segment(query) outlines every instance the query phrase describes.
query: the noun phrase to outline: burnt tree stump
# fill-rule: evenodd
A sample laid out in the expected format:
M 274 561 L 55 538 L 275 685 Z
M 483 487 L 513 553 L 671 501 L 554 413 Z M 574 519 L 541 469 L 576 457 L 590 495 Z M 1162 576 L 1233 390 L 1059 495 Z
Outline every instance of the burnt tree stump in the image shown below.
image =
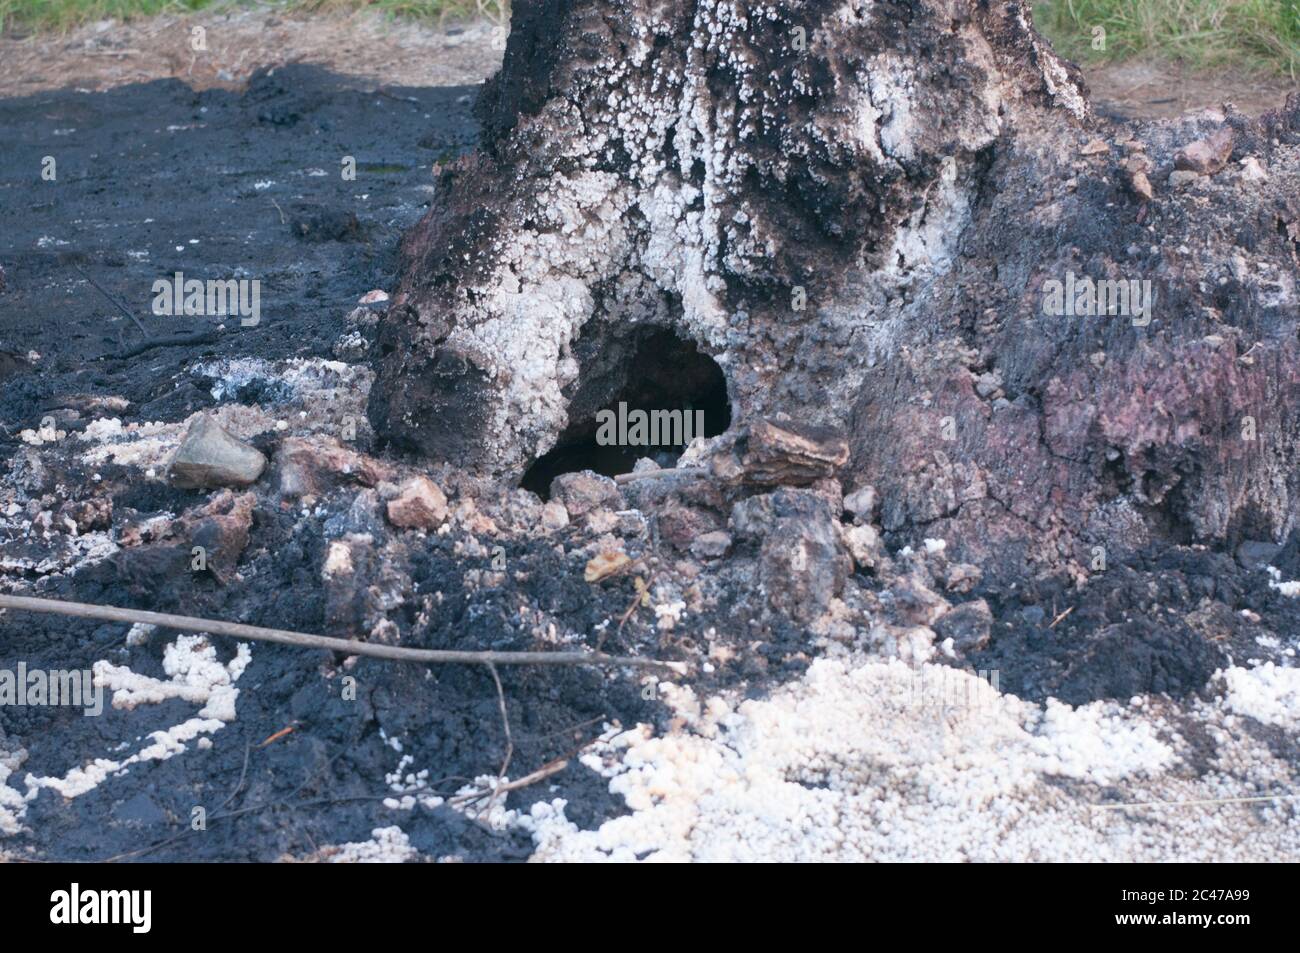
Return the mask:
M 730 429 L 780 416 L 845 434 L 852 455 L 840 475 L 845 488 L 875 486 L 882 530 L 903 540 L 942 535 L 957 556 L 1009 575 L 1051 567 L 1083 578 L 1102 559 L 1157 542 L 1279 540 L 1296 525 L 1300 205 L 1300 99 L 1256 120 L 1228 110 L 1166 122 L 1115 124 L 1092 114 L 1081 77 L 1034 32 L 1024 2 L 786 0 L 765 4 L 672 0 L 517 0 L 503 68 L 479 97 L 482 141 L 476 154 L 440 170 L 432 209 L 403 241 L 403 279 L 382 329 L 371 416 L 391 444 L 515 482 L 533 461 L 640 373 L 636 341 L 665 330 L 713 359 L 725 374 Z

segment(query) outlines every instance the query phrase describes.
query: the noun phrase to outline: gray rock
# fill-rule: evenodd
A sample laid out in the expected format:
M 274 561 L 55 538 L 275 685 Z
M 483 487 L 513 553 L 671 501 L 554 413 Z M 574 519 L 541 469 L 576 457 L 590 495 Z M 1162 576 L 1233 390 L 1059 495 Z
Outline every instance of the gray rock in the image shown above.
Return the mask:
M 1282 546 L 1267 541 L 1251 540 L 1245 540 L 1237 547 L 1236 554 L 1237 561 L 1245 570 L 1254 570 L 1261 569 L 1270 564 L 1281 550 Z
M 983 599 L 976 599 L 956 606 L 936 620 L 933 627 L 940 640 L 952 638 L 956 650 L 964 652 L 975 651 L 983 648 L 988 644 L 993 619 L 990 608 Z
M 1168 181 L 1171 187 L 1176 188 L 1182 188 L 1200 181 L 1202 177 L 1201 173 L 1193 171 L 1180 169 L 1172 172 L 1169 176 Z
M 764 536 L 779 522 L 786 519 L 823 522 L 829 525 L 833 520 L 831 507 L 825 498 L 811 490 L 790 488 L 784 488 L 773 492 L 752 496 L 733 505 L 730 521 L 732 528 L 738 536 L 756 538 Z
M 1235 134 L 1231 127 L 1225 126 L 1220 128 L 1207 138 L 1190 143 L 1176 153 L 1174 161 L 1175 169 L 1190 171 L 1206 175 L 1213 175 L 1223 168 L 1229 160 L 1235 145 Z
M 185 488 L 201 488 L 225 486 L 248 486 L 257 480 L 266 466 L 266 458 L 262 453 L 230 434 L 208 415 L 202 415 L 191 424 L 171 462 L 169 470 L 173 485 Z
M 730 521 L 732 533 L 742 540 L 761 540 L 758 571 L 760 583 L 772 608 L 800 622 L 809 622 L 827 609 L 832 598 L 839 594 L 852 568 L 852 562 L 842 545 L 830 503 L 815 490 L 784 488 L 772 492 L 753 496 L 734 504 Z
M 863 485 L 844 497 L 843 504 L 844 510 L 854 515 L 864 522 L 871 522 L 878 500 L 875 487 L 871 485 Z
M 732 544 L 732 538 L 727 532 L 718 530 L 702 534 L 694 539 L 690 547 L 692 554 L 700 558 L 715 559 L 724 556 Z
M 551 499 L 561 501 L 571 518 L 577 518 L 591 511 L 602 507 L 617 511 L 625 508 L 626 502 L 614 480 L 589 470 L 561 474 L 553 480 L 550 489 Z

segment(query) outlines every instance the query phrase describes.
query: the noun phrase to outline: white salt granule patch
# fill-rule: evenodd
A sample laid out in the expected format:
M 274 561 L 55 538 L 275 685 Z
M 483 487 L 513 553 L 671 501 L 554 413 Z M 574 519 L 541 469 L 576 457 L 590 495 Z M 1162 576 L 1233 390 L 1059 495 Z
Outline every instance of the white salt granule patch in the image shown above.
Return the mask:
M 663 631 L 670 631 L 679 622 L 686 608 L 685 602 L 680 600 L 658 604 L 654 606 L 657 628 Z
M 151 635 L 158 628 L 155 625 L 143 623 L 134 623 L 128 631 L 125 637 L 125 643 L 127 646 L 136 647 L 146 644 Z
M 1300 725 L 1300 668 L 1284 668 L 1269 662 L 1253 668 L 1231 667 L 1218 673 L 1227 688 L 1224 706 L 1237 714 L 1245 715 L 1267 724 L 1283 727 Z
M 404 863 L 414 859 L 419 854 L 410 844 L 408 837 L 398 826 L 383 827 L 372 830 L 372 840 L 345 844 L 323 850 L 329 863 Z
M 170 678 L 166 682 L 102 660 L 93 663 L 94 684 L 111 692 L 113 708 L 130 710 L 141 704 L 154 704 L 176 697 L 203 706 L 196 716 L 167 729 L 150 733 L 146 744 L 134 754 L 122 760 L 99 758 L 72 769 L 64 777 L 43 777 L 29 774 L 25 777 L 26 795 L 20 795 L 5 782 L 18 766 L 15 756 L 0 756 L 0 833 L 16 833 L 27 802 L 33 800 L 43 788 L 53 790 L 67 798 L 75 798 L 92 790 L 108 778 L 125 772 L 131 766 L 150 761 L 164 761 L 184 752 L 188 743 L 198 738 L 201 743 L 236 717 L 235 704 L 239 691 L 234 686 L 252 658 L 248 643 L 239 643 L 235 657 L 223 665 L 217 658 L 215 649 L 203 635 L 183 635 L 164 649 L 163 668 Z
M 1173 764 L 1175 757 L 1173 749 L 1159 739 L 1153 723 L 1136 720 L 1116 703 L 1099 701 L 1075 709 L 1050 698 L 1040 720 L 1035 727 L 1036 749 L 1043 758 L 1039 769 L 1044 773 L 1077 778 L 1104 785 L 1138 773 L 1156 774 Z
M 1184 800 L 1254 793 L 1253 778 L 1235 775 L 1190 779 L 1174 772 L 1180 740 L 1167 724 L 1170 714 L 1189 714 L 1168 699 L 1146 699 L 1140 708 L 1102 701 L 1074 709 L 1053 700 L 1044 706 L 1024 702 L 961 670 L 852 656 L 814 661 L 804 676 L 762 700 L 698 699 L 687 689 L 660 692 L 676 708 L 683 726 L 659 737 L 646 725 L 613 734 L 582 756 L 582 763 L 606 777 L 631 812 L 583 832 L 565 818 L 563 800 L 540 802 L 514 816 L 536 842 L 535 860 L 775 861 L 1106 860 L 1294 857 L 1300 848 L 1300 821 L 1265 824 L 1237 806 L 1208 815 L 1174 807 L 1158 813 L 1097 812 L 1096 804 L 1116 800 L 1115 784 L 1124 800 Z M 918 691 L 918 680 L 945 688 L 937 704 L 934 691 Z M 1075 779 L 1082 787 L 1062 787 L 1060 777 Z M 1221 711 L 1198 712 L 1199 718 L 1218 718 Z
M 111 690 L 113 707 L 131 709 L 142 703 L 157 703 L 173 697 L 204 705 L 198 716 L 225 722 L 235 719 L 235 701 L 240 693 L 233 686 L 251 659 L 251 651 L 246 643 L 239 643 L 234 659 L 224 664 L 218 660 L 215 648 L 204 635 L 182 635 L 164 650 L 163 669 L 171 678 L 166 681 L 138 674 L 123 666 L 116 666 L 102 659 L 93 666 L 95 684 Z
M 20 819 L 26 812 L 26 799 L 21 792 L 8 785 L 8 778 L 20 768 L 25 756 L 25 752 L 0 752 L 0 835 L 11 836 L 18 833 L 21 829 Z
M 1293 597 L 1300 596 L 1300 581 L 1281 581 L 1281 572 L 1273 566 L 1267 566 L 1266 570 L 1271 578 L 1268 583 L 1269 587 L 1278 591 L 1283 595 L 1289 597 Z
M 32 801 L 41 789 L 48 788 L 67 798 L 75 798 L 92 790 L 109 777 L 121 774 L 132 765 L 148 761 L 164 761 L 185 751 L 187 743 L 202 734 L 214 732 L 224 726 L 224 722 L 212 719 L 194 718 L 166 730 L 153 732 L 148 736 L 151 741 L 138 752 L 125 760 L 97 759 L 84 766 L 74 768 L 63 778 L 27 776 L 25 781 L 28 791 L 25 800 Z

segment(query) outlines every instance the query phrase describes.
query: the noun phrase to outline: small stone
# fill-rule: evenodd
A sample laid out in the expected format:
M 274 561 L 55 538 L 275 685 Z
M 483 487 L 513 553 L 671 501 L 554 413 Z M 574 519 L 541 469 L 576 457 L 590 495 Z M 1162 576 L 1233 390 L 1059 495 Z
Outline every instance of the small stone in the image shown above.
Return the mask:
M 1174 188 L 1182 188 L 1197 183 L 1202 177 L 1200 173 L 1186 170 L 1174 170 L 1170 175 L 1168 179 L 1169 185 Z
M 1127 170 L 1126 174 L 1129 186 L 1135 195 L 1145 201 L 1151 201 L 1154 197 L 1154 190 L 1147 176 L 1144 171 Z
M 842 433 L 835 429 L 787 420 L 761 419 L 752 423 L 736 448 L 743 449 L 739 457 L 740 479 L 750 484 L 778 486 L 808 485 L 824 477 L 831 476 L 849 460 L 849 446 Z M 721 464 L 729 454 L 721 453 L 714 459 L 713 473 L 718 477 L 734 469 Z
M 363 616 L 365 609 L 367 584 L 373 573 L 373 541 L 370 536 L 358 534 L 329 542 L 321 573 L 323 585 L 323 608 L 325 623 L 330 631 L 348 637 L 359 636 L 364 630 Z
M 1143 152 L 1138 151 L 1131 154 L 1123 161 L 1122 168 L 1126 171 L 1132 173 L 1140 172 L 1145 173 L 1152 171 L 1154 164 L 1150 157 Z
M 1266 181 L 1268 177 L 1267 173 L 1259 161 L 1255 156 L 1247 156 L 1240 161 L 1242 179 L 1247 182 L 1258 183 Z
M 982 577 L 982 572 L 979 567 L 969 563 L 956 563 L 949 567 L 945 582 L 946 589 L 951 592 L 964 593 L 970 592 L 979 582 Z
M 74 525 L 77 534 L 83 534 L 92 530 L 103 530 L 111 527 L 113 508 L 112 498 L 100 497 L 74 502 L 67 502 L 61 507 L 58 515 L 60 522 L 67 520 Z
M 1282 550 L 1282 546 L 1266 540 L 1251 540 L 1247 539 L 1238 545 L 1235 555 L 1240 565 L 1245 569 L 1249 571 L 1259 570 L 1270 564 Z
M 843 498 L 843 509 L 865 522 L 871 522 L 878 501 L 875 486 L 865 484 Z
M 1175 154 L 1174 163 L 1175 169 L 1192 171 L 1206 175 L 1213 175 L 1222 169 L 1228 162 L 1235 144 L 1235 134 L 1230 127 L 1224 126 L 1217 130 L 1209 137 L 1190 143 Z
M 571 518 L 578 518 L 599 507 L 604 507 L 614 510 L 622 510 L 626 504 L 614 480 L 589 470 L 561 474 L 553 480 L 550 489 L 551 498 L 562 503 Z
M 138 647 L 147 644 L 153 633 L 157 630 L 157 626 L 145 623 L 134 623 L 129 630 L 125 638 L 125 645 L 132 647 Z
M 616 518 L 615 532 L 622 536 L 634 538 L 639 538 L 645 536 L 648 530 L 648 525 L 644 515 L 639 511 L 634 509 L 620 511 L 615 514 Z
M 917 572 L 913 572 L 894 580 L 886 591 L 888 600 L 897 618 L 908 625 L 930 626 L 941 616 L 950 611 L 948 602 L 928 586 L 927 579 Z
M 236 494 L 228 488 L 215 495 L 203 506 L 187 511 L 177 520 L 176 525 L 186 536 L 191 547 L 202 547 L 205 555 L 206 568 L 220 584 L 225 585 L 234 579 L 237 565 L 248 544 L 257 497 L 251 492 Z
M 980 397 L 987 398 L 1000 394 L 1002 382 L 1001 375 L 995 372 L 986 372 L 977 378 L 975 384 L 975 390 Z
M 833 526 L 829 519 L 807 521 L 787 518 L 779 520 L 771 533 L 764 537 L 759 554 L 759 582 L 772 608 L 800 622 L 809 622 L 828 609 L 833 598 L 839 594 L 851 569 L 851 561 L 837 543 Z
M 701 534 L 692 542 L 690 548 L 693 555 L 703 559 L 717 559 L 725 555 L 732 545 L 732 537 L 727 532 L 719 530 Z
M 558 501 L 550 500 L 542 507 L 541 521 L 543 528 L 548 531 L 555 531 L 568 526 L 570 520 L 568 512 L 564 505 Z
M 362 304 L 375 304 L 389 301 L 389 295 L 383 290 L 376 289 L 369 292 L 362 296 L 357 303 Z
M 976 651 L 985 647 L 989 641 L 992 623 L 992 613 L 984 599 L 977 599 L 957 605 L 936 620 L 933 627 L 940 640 L 951 638 L 956 649 L 965 652 Z
M 286 437 L 275 452 L 275 465 L 279 475 L 279 493 L 282 497 L 295 499 L 319 496 L 331 489 L 350 483 L 359 483 L 366 486 L 376 486 L 385 481 L 395 478 L 391 466 L 344 446 L 335 438 L 322 435 L 315 435 L 309 438 Z
M 863 524 L 849 527 L 843 530 L 842 535 L 846 548 L 858 567 L 864 569 L 875 569 L 883 554 L 883 546 L 879 535 L 873 526 Z
M 365 235 L 356 214 L 350 209 L 329 207 L 312 203 L 302 203 L 292 208 L 289 226 L 293 235 L 306 242 L 315 243 L 331 241 L 347 242 L 361 240 Z
M 171 479 L 175 486 L 186 488 L 200 488 L 226 486 L 248 486 L 256 481 L 265 468 L 266 458 L 262 453 L 231 435 L 211 417 L 205 414 L 200 416 L 191 424 L 170 464 Z
M 389 521 L 395 526 L 406 529 L 434 530 L 444 522 L 448 513 L 446 497 L 438 486 L 426 476 L 415 476 L 401 485 L 397 496 L 387 503 L 386 511 Z
M 657 511 L 657 523 L 659 536 L 662 541 L 679 550 L 687 550 L 699 536 L 715 531 L 720 528 L 718 519 L 710 509 L 688 505 L 676 500 L 671 500 Z
M 1087 156 L 1096 155 L 1109 152 L 1111 146 L 1102 139 L 1098 138 L 1094 138 L 1080 149 L 1080 154 Z
M 602 551 L 587 562 L 584 572 L 584 580 L 589 583 L 594 583 L 614 575 L 619 572 L 631 563 L 631 559 L 624 553 L 615 551 Z
M 597 535 L 613 532 L 619 526 L 620 520 L 613 510 L 601 507 L 586 513 L 585 524 L 588 531 Z

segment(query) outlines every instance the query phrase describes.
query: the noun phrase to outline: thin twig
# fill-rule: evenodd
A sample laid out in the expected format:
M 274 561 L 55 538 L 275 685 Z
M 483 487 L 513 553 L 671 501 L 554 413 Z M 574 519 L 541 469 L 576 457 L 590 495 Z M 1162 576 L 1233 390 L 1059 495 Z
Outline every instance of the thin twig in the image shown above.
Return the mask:
M 236 785 L 227 798 L 217 809 L 219 811 L 224 810 L 234 799 L 238 794 L 244 783 L 248 767 L 251 751 L 251 742 L 246 744 L 246 750 L 240 775 Z
M 1073 612 L 1075 607 L 1071 606 L 1056 616 L 1048 628 L 1052 629 Z
M 551 762 L 531 773 L 506 783 L 500 783 L 490 791 L 478 791 L 455 797 L 448 802 L 449 806 L 456 806 L 470 803 L 489 795 L 495 796 L 524 788 L 539 782 L 564 770 L 570 763 L 566 757 Z
M 637 587 L 635 598 L 621 617 L 618 625 L 617 634 L 621 636 L 622 631 L 625 625 L 636 611 L 636 609 L 646 601 L 646 596 L 654 580 L 653 574 L 649 579 L 645 581 L 641 587 Z
M 491 791 L 481 790 L 459 795 L 448 800 L 448 806 L 455 807 L 471 803 L 491 794 L 506 793 L 529 786 L 561 772 L 569 765 L 570 761 L 592 745 L 601 740 L 601 736 L 597 735 L 534 771 L 513 781 L 498 785 Z
M 97 290 L 111 303 L 139 327 L 142 333 L 149 337 L 150 333 L 143 324 L 128 308 L 115 298 L 78 265 L 74 264 L 74 268 Z
M 495 665 L 593 665 L 619 667 L 666 668 L 680 674 L 686 674 L 685 663 L 629 656 L 611 656 L 600 653 L 572 652 L 481 651 L 420 649 L 370 643 L 203 618 L 41 598 L 0 594 L 0 608 L 14 609 L 125 623 L 141 623 L 192 632 L 222 635 L 249 641 L 263 641 L 391 660 L 431 664 L 453 663 Z
M 212 330 L 204 330 L 185 334 L 151 338 L 125 350 L 104 355 L 100 359 L 122 360 L 137 356 L 147 351 L 162 347 L 195 345 L 215 342 L 218 338 L 217 332 Z
M 505 735 L 506 749 L 503 761 L 498 774 L 497 781 L 493 788 L 487 804 L 486 811 L 489 815 L 496 800 L 497 793 L 505 783 L 508 768 L 513 755 L 513 741 L 503 688 L 496 667 L 491 663 L 487 663 L 487 668 L 493 679 L 497 693 L 498 703 Z

